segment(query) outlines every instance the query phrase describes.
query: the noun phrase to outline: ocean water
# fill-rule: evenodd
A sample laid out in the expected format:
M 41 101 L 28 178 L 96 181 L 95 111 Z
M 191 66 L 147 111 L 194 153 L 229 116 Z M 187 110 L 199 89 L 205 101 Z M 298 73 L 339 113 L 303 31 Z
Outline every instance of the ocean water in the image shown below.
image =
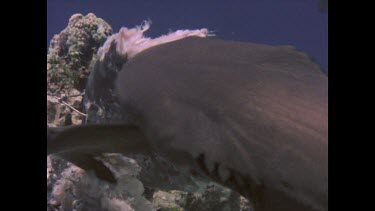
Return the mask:
M 47 47 L 54 34 L 58 33 L 65 28 L 71 15 L 78 13 L 85 14 L 92 13 L 108 22 L 116 33 L 122 26 L 133 27 L 148 19 L 152 20 L 154 26 L 145 34 L 150 37 L 157 37 L 163 34 L 180 29 L 192 29 L 207 28 L 215 32 L 216 36 L 223 39 L 277 45 L 291 45 L 308 54 L 326 72 L 328 68 L 328 14 L 326 6 L 328 0 L 236 0 L 232 1 L 222 0 L 207 0 L 203 1 L 195 0 L 186 1 L 172 0 L 155 1 L 151 0 L 132 1 L 128 0 L 90 0 L 49 0 L 47 8 Z

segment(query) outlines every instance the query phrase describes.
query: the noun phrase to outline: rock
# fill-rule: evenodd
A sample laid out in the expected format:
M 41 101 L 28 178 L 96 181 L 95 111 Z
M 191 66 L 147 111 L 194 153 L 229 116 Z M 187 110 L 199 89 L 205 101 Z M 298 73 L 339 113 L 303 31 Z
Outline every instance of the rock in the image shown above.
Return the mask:
M 253 210 L 250 205 L 248 200 L 229 190 L 216 184 L 211 184 L 206 186 L 202 192 L 198 191 L 190 193 L 182 191 L 175 190 L 171 191 L 156 191 L 153 195 L 152 201 L 153 205 L 161 211 L 171 210 L 182 211 L 194 211 L 236 211 L 249 211 Z
M 98 49 L 112 33 L 112 29 L 104 20 L 97 18 L 92 14 L 85 15 L 77 14 L 71 17 L 67 27 L 59 34 L 54 36 L 49 47 L 47 58 L 47 125 L 50 127 L 56 127 L 74 124 L 81 124 L 84 116 L 73 110 L 72 107 L 78 111 L 82 110 L 83 89 L 90 69 L 90 64 L 95 62 L 96 58 L 96 53 Z M 77 200 L 72 201 L 69 194 L 60 195 L 59 197 L 53 194 L 53 190 L 58 188 L 67 186 L 63 172 L 67 169 L 71 168 L 73 165 L 56 156 L 47 156 L 47 210 L 55 210 L 62 207 L 68 210 L 68 205 L 71 206 L 71 203 L 78 204 Z M 59 198 L 62 200 L 55 200 L 55 198 Z M 74 186 L 73 183 L 68 186 Z
M 91 13 L 86 16 L 79 14 L 73 15 L 70 19 L 67 27 L 59 34 L 54 36 L 50 43 L 47 58 L 47 89 L 49 93 L 47 97 L 47 122 L 54 126 L 60 126 L 72 124 L 81 124 L 82 116 L 73 111 L 69 108 L 57 100 L 56 96 L 62 99 L 74 108 L 78 110 L 82 110 L 82 99 L 83 91 L 89 73 L 92 68 L 91 66 L 96 60 L 96 53 L 98 49 L 112 33 L 112 28 L 103 20 Z
M 50 43 L 47 58 L 47 80 L 48 84 L 47 88 L 54 93 L 57 91 L 74 89 L 83 90 L 85 86 L 85 82 L 89 73 L 89 67 L 98 49 L 112 33 L 112 28 L 103 20 L 91 13 L 86 16 L 79 14 L 73 15 L 70 19 L 67 27 L 59 34 L 54 36 Z
M 109 210 L 113 211 L 132 210 L 152 210 L 154 206 L 142 196 L 144 188 L 141 182 L 136 178 L 137 174 L 140 170 L 140 167 L 133 161 L 124 157 L 118 158 L 119 155 L 113 154 L 107 154 L 100 159 L 111 164 L 111 170 L 115 173 L 118 178 L 118 184 L 109 184 L 100 180 L 91 172 L 87 172 L 71 164 L 61 172 L 61 176 L 54 185 L 49 202 L 50 205 L 58 206 L 64 210 Z

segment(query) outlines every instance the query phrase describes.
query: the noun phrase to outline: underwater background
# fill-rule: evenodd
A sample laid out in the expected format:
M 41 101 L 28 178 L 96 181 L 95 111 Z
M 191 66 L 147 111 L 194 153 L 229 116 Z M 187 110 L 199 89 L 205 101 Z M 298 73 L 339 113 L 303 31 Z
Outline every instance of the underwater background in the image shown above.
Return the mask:
M 145 20 L 150 19 L 153 23 L 151 29 L 144 34 L 150 37 L 155 37 L 180 29 L 194 29 L 207 28 L 215 33 L 217 37 L 227 40 L 232 40 L 277 45 L 291 45 L 308 54 L 312 60 L 319 64 L 325 73 L 328 69 L 328 21 L 327 0 L 219 0 L 191 0 L 187 1 L 179 0 L 163 0 L 159 1 L 149 0 L 133 1 L 127 0 L 47 0 L 47 49 L 51 39 L 65 28 L 70 17 L 76 13 L 86 14 L 91 13 L 107 21 L 116 33 L 123 26 L 130 28 L 140 24 Z
M 47 0 L 47 127 L 62 127 L 72 125 L 80 125 L 89 122 L 103 123 L 126 118 L 117 108 L 112 98 L 112 91 L 109 87 L 113 84 L 113 77 L 106 78 L 106 83 L 100 84 L 101 95 L 91 102 L 99 102 L 99 106 L 84 99 L 93 90 L 85 86 L 89 75 L 93 72 L 105 73 L 105 76 L 119 72 L 125 60 L 115 54 L 110 54 L 106 60 L 99 61 L 98 53 L 100 48 L 109 37 L 119 31 L 121 27 L 133 28 L 140 25 L 146 20 L 152 20 L 151 29 L 145 32 L 146 37 L 155 38 L 180 29 L 196 29 L 209 28 L 219 39 L 265 44 L 269 47 L 276 45 L 289 45 L 307 54 L 313 62 L 302 54 L 308 61 L 303 69 L 319 68 L 312 62 L 318 63 L 324 72 L 328 72 L 328 20 L 327 1 L 315 0 L 208 0 L 201 1 L 163 0 L 141 0 L 135 1 L 123 0 Z M 47 211 L 64 210 L 118 210 L 199 211 L 213 210 L 218 211 L 254 211 L 251 202 L 230 189 L 209 181 L 195 180 L 177 171 L 164 161 L 140 156 L 131 159 L 117 154 L 107 154 L 95 158 L 109 165 L 119 180 L 117 186 L 100 180 L 91 172 L 85 172 L 63 157 L 51 155 L 47 156 Z

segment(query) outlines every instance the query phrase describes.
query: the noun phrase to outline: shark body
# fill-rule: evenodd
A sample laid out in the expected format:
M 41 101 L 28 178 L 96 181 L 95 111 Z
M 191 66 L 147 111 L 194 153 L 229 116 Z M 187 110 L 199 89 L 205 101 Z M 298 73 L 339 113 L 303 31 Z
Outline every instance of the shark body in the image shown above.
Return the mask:
M 127 120 L 121 123 L 84 125 L 61 128 L 49 128 L 47 132 L 48 154 L 61 154 L 81 161 L 81 166 L 96 170 L 101 178 L 110 181 L 115 180 L 103 166 L 88 159 L 91 155 L 105 152 L 155 154 L 162 156 L 176 166 L 189 172 L 197 172 L 238 192 L 252 201 L 257 211 L 280 210 L 298 210 L 309 211 L 328 210 L 328 78 L 306 55 L 287 46 L 274 47 L 265 45 L 191 37 L 149 48 L 125 63 L 116 77 L 114 88 L 116 97 L 123 113 L 127 116 Z

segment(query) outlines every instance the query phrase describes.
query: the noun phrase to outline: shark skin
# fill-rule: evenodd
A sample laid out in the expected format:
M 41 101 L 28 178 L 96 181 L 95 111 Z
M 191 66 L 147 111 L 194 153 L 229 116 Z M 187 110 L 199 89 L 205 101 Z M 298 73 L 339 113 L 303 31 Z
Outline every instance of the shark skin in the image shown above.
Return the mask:
M 149 48 L 125 63 L 117 76 L 115 84 L 115 94 L 124 114 L 129 117 L 127 122 L 116 124 L 81 125 L 64 128 L 47 128 L 47 154 L 55 154 L 72 152 L 86 154 L 108 152 L 154 154 L 162 156 L 181 169 L 202 174 L 221 184 L 233 189 L 252 201 L 256 211 L 283 210 L 313 211 L 328 210 L 328 77 L 306 55 L 288 46 L 275 46 L 202 38 L 191 37 Z M 97 168 L 89 160 L 87 168 Z

